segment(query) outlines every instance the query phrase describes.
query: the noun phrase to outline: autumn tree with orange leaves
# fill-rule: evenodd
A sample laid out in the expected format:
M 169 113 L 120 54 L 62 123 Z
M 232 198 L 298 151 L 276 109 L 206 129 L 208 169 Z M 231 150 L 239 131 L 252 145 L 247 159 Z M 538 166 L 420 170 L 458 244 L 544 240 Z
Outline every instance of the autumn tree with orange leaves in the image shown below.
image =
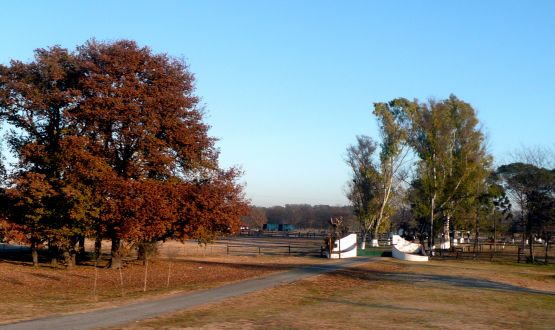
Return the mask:
M 87 233 L 90 218 L 86 213 L 92 210 L 86 189 L 80 189 L 76 177 L 80 175 L 78 168 L 85 169 L 87 158 L 80 155 L 86 142 L 77 134 L 76 125 L 67 115 L 68 110 L 77 106 L 80 94 L 77 88 L 78 74 L 76 59 L 66 50 L 59 47 L 53 47 L 48 50 L 40 49 L 35 52 L 35 61 L 31 63 L 12 61 L 9 67 L 0 67 L 0 117 L 14 128 L 8 133 L 8 143 L 18 160 L 17 168 L 12 173 L 5 192 L 6 201 L 3 205 L 8 220 L 23 231 L 33 250 L 33 262 L 37 263 L 37 246 L 47 242 L 53 260 L 57 260 L 62 254 L 70 266 L 76 241 Z
M 95 238 L 98 251 L 102 239 L 110 239 L 112 243 L 111 267 L 121 267 L 124 243 L 144 247 L 166 238 L 209 240 L 217 235 L 232 233 L 238 229 L 240 216 L 247 212 L 247 204 L 237 179 L 240 174 L 236 169 L 224 170 L 219 167 L 215 139 L 208 136 L 208 127 L 204 122 L 194 90 L 194 78 L 184 63 L 165 54 L 155 54 L 147 47 L 140 47 L 133 41 L 124 40 L 108 43 L 90 40 L 73 52 L 57 47 L 36 50 L 35 61 L 28 63 L 12 61 L 9 66 L 0 66 L 0 117 L 12 127 L 8 143 L 20 162 L 11 175 L 3 196 L 7 201 L 4 211 L 8 221 L 37 234 L 29 236 L 32 247 L 47 242 L 55 260 L 62 256 L 67 265 L 74 263 L 77 243 L 85 237 Z

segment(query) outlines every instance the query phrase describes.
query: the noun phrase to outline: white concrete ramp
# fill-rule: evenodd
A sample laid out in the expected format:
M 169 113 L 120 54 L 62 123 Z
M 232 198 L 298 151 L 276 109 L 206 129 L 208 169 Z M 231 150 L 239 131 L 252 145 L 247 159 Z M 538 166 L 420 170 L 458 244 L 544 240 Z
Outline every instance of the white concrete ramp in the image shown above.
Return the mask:
M 392 257 L 402 260 L 422 262 L 429 260 L 427 256 L 423 254 L 423 250 L 420 244 L 418 244 L 407 241 L 398 235 L 393 235 L 392 240 L 393 245 L 392 250 Z
M 329 251 L 325 251 L 326 257 L 332 259 L 346 258 L 350 258 L 357 257 L 357 234 L 351 234 L 347 236 L 340 239 L 336 241 L 330 255 Z

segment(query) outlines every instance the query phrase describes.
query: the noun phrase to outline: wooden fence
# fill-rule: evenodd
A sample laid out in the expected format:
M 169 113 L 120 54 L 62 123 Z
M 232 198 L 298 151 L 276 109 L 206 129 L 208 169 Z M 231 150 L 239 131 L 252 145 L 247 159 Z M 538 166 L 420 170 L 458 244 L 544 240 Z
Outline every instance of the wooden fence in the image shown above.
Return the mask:
M 529 255 L 529 245 L 526 245 L 523 250 L 521 244 L 499 243 L 482 243 L 476 244 L 471 243 L 467 244 L 460 244 L 448 250 L 434 250 L 434 257 L 445 258 L 470 259 L 496 261 L 519 262 L 526 262 Z M 537 262 L 546 262 L 550 264 L 555 263 L 555 250 L 551 244 L 548 246 L 546 255 L 546 246 L 543 244 L 534 244 L 533 249 L 534 253 L 534 257 Z

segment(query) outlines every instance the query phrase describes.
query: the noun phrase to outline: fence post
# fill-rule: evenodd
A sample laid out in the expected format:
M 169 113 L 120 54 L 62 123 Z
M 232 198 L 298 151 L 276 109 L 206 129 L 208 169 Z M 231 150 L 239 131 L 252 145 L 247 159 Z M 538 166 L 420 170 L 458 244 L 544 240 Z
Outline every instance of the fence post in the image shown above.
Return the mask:
M 229 254 L 229 245 L 226 245 L 226 250 L 228 256 Z
M 291 253 L 291 247 L 289 243 L 288 248 L 288 254 L 290 257 Z
M 258 249 L 258 253 L 260 256 L 261 252 L 261 249 L 259 245 Z

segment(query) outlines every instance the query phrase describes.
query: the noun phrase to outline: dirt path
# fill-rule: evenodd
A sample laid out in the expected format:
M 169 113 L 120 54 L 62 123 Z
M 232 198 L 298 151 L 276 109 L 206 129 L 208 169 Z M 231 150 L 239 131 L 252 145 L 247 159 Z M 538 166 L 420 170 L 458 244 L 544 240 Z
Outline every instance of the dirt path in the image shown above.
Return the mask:
M 359 265 L 370 261 L 372 258 L 361 257 L 354 259 L 335 260 L 325 264 L 300 267 L 280 273 L 227 285 L 213 289 L 192 293 L 179 294 L 138 303 L 134 303 L 114 308 L 74 314 L 59 316 L 54 316 L 4 325 L 0 329 L 91 329 L 115 326 L 172 312 L 191 308 L 225 299 L 276 286 L 297 281 L 307 277 Z

